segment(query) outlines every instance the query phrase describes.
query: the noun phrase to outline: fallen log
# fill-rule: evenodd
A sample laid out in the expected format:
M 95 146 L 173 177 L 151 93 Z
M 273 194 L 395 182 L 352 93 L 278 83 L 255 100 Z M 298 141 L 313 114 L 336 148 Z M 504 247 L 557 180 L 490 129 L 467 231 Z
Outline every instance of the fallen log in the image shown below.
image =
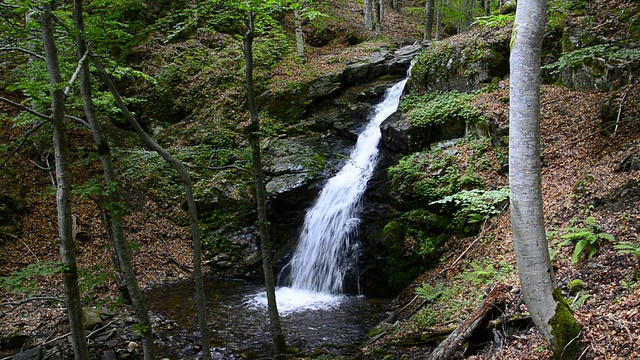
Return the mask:
M 462 324 L 455 329 L 445 340 L 441 342 L 435 350 L 430 355 L 429 360 L 440 360 L 451 359 L 455 353 L 464 348 L 472 335 L 485 324 L 489 321 L 491 316 L 500 306 L 507 299 L 508 289 L 506 285 L 497 285 L 490 293 L 479 308 Z

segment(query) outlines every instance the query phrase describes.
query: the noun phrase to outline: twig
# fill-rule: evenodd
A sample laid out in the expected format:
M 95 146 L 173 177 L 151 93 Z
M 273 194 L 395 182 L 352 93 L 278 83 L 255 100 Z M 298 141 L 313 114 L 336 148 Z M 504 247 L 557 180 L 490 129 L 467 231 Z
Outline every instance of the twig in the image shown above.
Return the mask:
M 99 328 L 94 330 L 85 336 L 88 339 L 95 334 L 99 332 L 112 325 L 116 320 L 113 320 Z M 70 335 L 70 333 L 67 333 L 62 335 L 48 341 L 42 343 L 38 346 L 45 346 L 52 343 L 65 338 L 66 337 Z
M 51 167 L 46 168 L 40 165 L 33 161 L 32 159 L 27 160 L 35 166 L 44 171 L 52 171 L 55 170 Z
M 26 142 L 26 141 L 29 137 L 30 136 L 42 127 L 47 122 L 41 122 L 35 126 L 25 134 L 19 144 L 15 147 L 13 151 L 7 155 L 0 165 L 0 168 L 2 168 L 18 151 Z
M 35 301 L 50 301 L 63 302 L 63 300 L 58 298 L 52 297 L 32 297 L 30 298 L 25 299 L 18 301 L 12 302 L 8 302 L 0 303 L 0 306 L 18 306 L 28 302 Z
M 562 149 L 575 144 L 583 141 L 592 136 L 596 135 L 600 133 L 604 130 L 611 128 L 615 124 L 610 124 L 605 127 L 597 130 L 582 137 L 577 140 L 574 141 L 563 145 L 558 147 L 543 154 L 541 154 L 540 158 L 542 159 L 549 155 L 554 153 Z
M 50 116 L 45 115 L 38 112 L 26 106 L 3 97 L 0 97 L 0 101 L 10 104 L 22 110 L 26 111 L 35 116 L 41 118 L 45 120 L 50 121 Z
M 21 242 L 35 258 L 37 262 L 41 262 L 40 261 L 38 257 L 32 250 L 28 245 L 27 243 L 15 236 L 10 234 L 7 234 L 15 238 Z
M 188 167 L 192 169 L 204 169 L 214 171 L 219 171 L 224 170 L 233 169 L 246 172 L 251 174 L 253 173 L 249 170 L 236 165 L 228 165 L 215 167 L 205 166 L 196 166 L 189 164 L 184 164 Z
M 608 315 L 607 318 L 613 321 L 618 325 L 623 328 L 628 332 L 629 338 L 632 344 L 633 344 L 633 336 L 629 328 L 622 323 L 621 322 L 610 315 Z
M 623 95 L 620 101 L 619 108 L 616 121 L 614 130 L 612 136 L 612 138 L 616 136 L 619 124 L 621 118 L 622 110 L 625 99 L 629 92 L 634 86 L 638 84 L 638 82 L 634 83 L 636 84 L 629 84 L 628 88 L 627 89 Z
M 1 49 L 0 47 L 0 52 L 5 51 L 18 51 L 23 52 L 33 57 L 37 58 L 41 60 L 45 60 L 43 56 L 32 51 L 25 49 L 17 47 L 2 47 Z
M 561 358 L 562 359 L 565 352 L 568 347 L 575 341 L 581 337 L 582 331 L 580 331 L 577 335 L 568 342 L 564 347 L 559 358 Z

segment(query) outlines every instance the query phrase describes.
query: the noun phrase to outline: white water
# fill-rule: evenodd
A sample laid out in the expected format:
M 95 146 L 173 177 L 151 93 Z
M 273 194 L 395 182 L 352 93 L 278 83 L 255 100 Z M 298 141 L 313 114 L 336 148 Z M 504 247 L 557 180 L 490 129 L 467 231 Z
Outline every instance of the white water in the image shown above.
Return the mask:
M 388 89 L 382 102 L 376 105 L 366 129 L 359 135 L 355 149 L 350 153 L 350 158 L 338 174 L 329 180 L 319 195 L 314 205 L 306 214 L 300 240 L 291 262 L 291 289 L 300 290 L 323 294 L 339 294 L 343 292 L 344 279 L 351 266 L 348 256 L 359 221 L 358 215 L 362 196 L 372 175 L 378 160 L 378 144 L 381 137 L 380 124 L 397 109 L 407 78 Z

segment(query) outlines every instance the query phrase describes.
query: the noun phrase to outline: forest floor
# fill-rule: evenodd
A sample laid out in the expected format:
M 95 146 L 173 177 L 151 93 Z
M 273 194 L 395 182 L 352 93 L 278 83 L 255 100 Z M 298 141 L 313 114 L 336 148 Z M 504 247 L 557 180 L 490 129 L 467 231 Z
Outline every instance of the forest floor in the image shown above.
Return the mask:
M 640 169 L 623 169 L 623 161 L 634 154 L 638 159 L 640 148 L 640 89 L 637 85 L 610 92 L 581 93 L 559 86 L 544 85 L 542 92 L 542 120 L 543 190 L 545 217 L 558 284 L 566 292 L 568 283 L 579 278 L 585 286 L 571 295 L 576 317 L 582 327 L 583 359 L 640 359 L 640 260 L 632 255 L 619 253 L 612 246 L 622 241 L 637 242 L 640 229 Z M 519 325 L 495 327 L 474 341 L 462 357 L 473 359 L 552 359 L 551 353 L 527 318 L 516 274 L 508 211 L 486 222 L 478 236 L 451 240 L 445 246 L 445 256 L 437 267 L 426 272 L 396 299 L 401 321 L 384 331 L 384 335 L 362 347 L 361 358 L 424 358 L 434 345 L 421 341 L 427 333 L 457 325 L 482 303 L 482 296 L 497 284 L 505 284 L 511 289 L 503 311 L 503 319 L 525 318 Z M 11 171 L 3 170 L 0 182 L 4 194 L 23 201 L 16 206 L 24 214 L 13 224 L 21 235 L 17 237 L 8 232 L 0 238 L 0 277 L 39 262 L 56 262 L 59 258 L 55 204 L 50 173 L 33 164 L 34 152 L 20 151 L 11 162 Z M 129 241 L 136 243 L 134 261 L 144 289 L 190 278 L 191 244 L 188 227 L 176 227 L 169 215 L 186 216 L 179 206 L 157 203 L 136 195 L 126 200 L 134 211 L 124 219 Z M 99 203 L 89 195 L 74 202 L 78 235 L 78 259 L 80 267 L 86 269 L 83 297 L 88 304 L 113 304 L 119 293 L 115 274 L 106 270 L 112 255 L 101 220 Z M 63 305 L 55 300 L 25 301 L 27 295 L 1 292 L 0 337 L 19 331 L 29 335 L 38 343 L 65 334 Z M 563 229 L 583 226 L 587 217 L 593 217 L 603 233 L 614 235 L 615 241 L 599 241 L 592 258 L 571 262 L 573 247 L 560 238 Z M 329 46 L 309 50 L 306 64 L 323 72 L 334 71 L 357 58 L 364 57 L 376 47 L 354 49 L 338 38 Z M 419 17 L 399 15 L 389 10 L 383 32 L 384 43 L 399 46 L 422 40 L 416 31 Z M 508 79 L 500 83 L 496 91 L 484 95 L 476 103 L 492 120 L 505 125 L 508 120 Z M 462 289 L 449 304 L 415 298 L 414 289 L 424 283 L 436 289 L 440 282 L 451 288 Z M 50 298 L 62 298 L 61 278 L 50 277 L 30 285 L 32 295 Z M 29 127 L 14 127 L 2 120 L 0 130 L 0 144 L 7 144 L 21 137 Z M 601 118 L 601 105 L 609 98 L 619 111 L 619 121 L 604 124 Z M 92 149 L 85 132 L 75 129 L 71 137 L 76 152 Z M 445 324 L 424 320 L 435 303 L 439 311 L 453 314 Z M 100 170 L 76 161 L 73 172 L 87 177 L 76 179 L 83 182 Z M 346 23 L 361 20 L 348 14 L 359 14 L 360 9 L 339 8 Z M 0 103 L 0 113 L 15 114 L 14 109 Z M 116 316 L 119 325 L 125 322 L 129 308 Z M 617 1 L 597 1 L 613 8 Z M 17 98 L 16 94 L 2 92 L 1 96 Z M 46 158 L 38 166 L 47 168 Z M 131 335 L 120 340 L 136 339 Z M 3 158 L 9 149 L 2 149 Z

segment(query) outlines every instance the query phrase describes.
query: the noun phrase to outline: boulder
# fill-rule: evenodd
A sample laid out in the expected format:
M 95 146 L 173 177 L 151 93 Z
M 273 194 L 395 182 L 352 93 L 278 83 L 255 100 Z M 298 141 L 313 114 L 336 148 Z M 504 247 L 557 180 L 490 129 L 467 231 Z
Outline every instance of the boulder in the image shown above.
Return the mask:
M 438 124 L 422 126 L 415 126 L 402 116 L 401 112 L 395 112 L 381 124 L 381 129 L 382 135 L 381 144 L 388 149 L 398 153 L 408 154 L 426 149 L 433 143 L 464 137 L 467 127 L 464 121 L 451 119 L 442 124 Z
M 83 310 L 83 328 L 86 330 L 93 330 L 103 324 L 103 320 L 102 320 L 100 311 L 96 309 L 87 307 L 83 307 L 82 312 Z
M 14 349 L 22 347 L 29 338 L 29 337 L 22 327 L 18 327 L 9 334 L 2 339 L 2 344 L 3 348 L 10 349 Z
M 13 356 L 12 360 L 41 360 L 43 357 L 43 350 L 41 346 L 37 346 L 37 347 L 21 352 Z

